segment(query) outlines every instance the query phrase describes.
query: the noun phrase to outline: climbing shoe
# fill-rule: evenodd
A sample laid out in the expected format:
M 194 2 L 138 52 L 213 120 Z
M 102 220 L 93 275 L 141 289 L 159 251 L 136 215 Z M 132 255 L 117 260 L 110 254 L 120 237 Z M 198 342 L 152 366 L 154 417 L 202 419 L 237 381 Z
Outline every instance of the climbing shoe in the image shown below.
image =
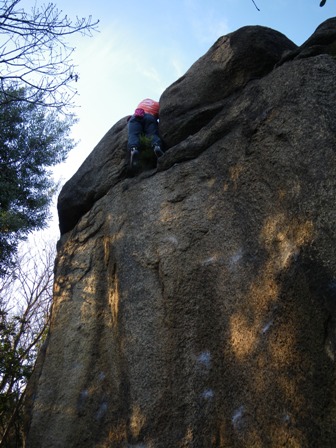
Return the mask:
M 160 147 L 159 145 L 155 145 L 153 148 L 153 150 L 157 158 L 159 158 L 164 155 L 164 153 Z
M 130 150 L 130 165 L 131 169 L 133 169 L 138 168 L 139 164 L 139 160 L 140 156 L 139 150 L 135 147 L 132 147 Z

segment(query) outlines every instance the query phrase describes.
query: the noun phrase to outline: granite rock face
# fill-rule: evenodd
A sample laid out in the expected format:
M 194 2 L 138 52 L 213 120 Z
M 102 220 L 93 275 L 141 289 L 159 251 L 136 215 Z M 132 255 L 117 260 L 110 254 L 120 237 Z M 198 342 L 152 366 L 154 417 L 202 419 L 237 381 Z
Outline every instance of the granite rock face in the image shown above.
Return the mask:
M 61 236 L 56 263 L 53 312 L 50 333 L 27 390 L 27 448 L 159 448 L 336 447 L 336 398 L 335 381 L 336 327 L 336 230 L 335 222 L 336 162 L 336 62 L 328 52 L 305 58 L 292 59 L 275 66 L 295 45 L 278 32 L 260 27 L 247 27 L 220 39 L 183 77 L 167 89 L 160 98 L 161 110 L 160 128 L 168 150 L 155 168 L 130 179 L 125 175 L 126 119 L 119 121 L 101 141 L 77 173 L 64 187 L 59 198 Z M 258 53 L 255 66 L 243 56 Z

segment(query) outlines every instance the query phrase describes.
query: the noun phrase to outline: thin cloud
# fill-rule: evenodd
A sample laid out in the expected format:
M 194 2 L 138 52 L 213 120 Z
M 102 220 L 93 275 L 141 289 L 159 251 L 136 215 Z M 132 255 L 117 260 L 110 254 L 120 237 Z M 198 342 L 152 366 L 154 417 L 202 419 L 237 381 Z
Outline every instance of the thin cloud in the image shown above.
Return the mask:
M 176 58 L 172 58 L 171 63 L 177 78 L 179 78 L 184 75 L 188 68 L 185 68 L 183 64 L 180 60 Z
M 191 20 L 191 24 L 194 31 L 195 36 L 199 42 L 210 45 L 216 41 L 220 36 L 228 34 L 230 32 L 230 28 L 225 18 L 219 20 L 214 11 L 209 11 L 206 16 L 201 19 L 199 17 L 195 17 Z
M 231 31 L 226 18 L 220 16 L 218 9 L 212 8 L 208 3 L 206 13 L 204 13 L 204 4 L 199 2 L 198 0 L 184 0 L 185 15 L 188 19 L 194 35 L 198 42 L 210 45 L 216 41 L 221 36 L 227 34 Z

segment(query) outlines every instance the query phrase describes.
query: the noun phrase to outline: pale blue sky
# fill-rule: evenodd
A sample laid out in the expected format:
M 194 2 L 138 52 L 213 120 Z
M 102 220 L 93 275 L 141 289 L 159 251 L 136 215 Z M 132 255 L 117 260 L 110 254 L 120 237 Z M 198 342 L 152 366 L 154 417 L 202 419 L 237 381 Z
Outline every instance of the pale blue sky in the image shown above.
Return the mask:
M 263 25 L 280 31 L 298 45 L 304 42 L 314 31 L 319 24 L 330 17 L 336 16 L 336 0 L 329 0 L 323 8 L 319 7 L 319 0 L 255 0 L 260 10 L 256 9 L 251 0 L 90 0 L 53 0 L 66 15 L 85 17 L 92 15 L 94 19 L 100 19 L 99 31 L 91 38 L 78 36 L 72 42 L 76 47 L 74 58 L 80 76 L 78 86 L 79 95 L 77 98 L 79 122 L 73 130 L 73 136 L 81 142 L 70 154 L 67 162 L 55 171 L 56 178 L 60 175 L 62 184 L 71 177 L 94 147 L 115 122 L 125 116 L 132 113 L 136 105 L 146 96 L 157 100 L 167 87 L 185 73 L 190 66 L 211 47 L 217 38 L 246 25 Z

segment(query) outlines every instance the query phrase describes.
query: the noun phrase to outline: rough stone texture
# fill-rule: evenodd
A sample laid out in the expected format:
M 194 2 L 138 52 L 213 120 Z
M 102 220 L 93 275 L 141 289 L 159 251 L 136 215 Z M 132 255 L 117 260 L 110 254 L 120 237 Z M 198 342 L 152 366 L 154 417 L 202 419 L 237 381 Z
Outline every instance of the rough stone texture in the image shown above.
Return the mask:
M 160 108 L 161 134 L 168 147 L 172 147 L 198 131 L 212 120 L 223 108 L 223 100 L 246 85 L 252 79 L 259 78 L 270 72 L 283 54 L 298 48 L 295 44 L 282 34 L 271 29 L 259 26 L 253 27 L 243 27 L 235 32 L 219 38 L 206 54 L 193 64 L 187 73 L 166 90 L 160 100 Z
M 238 85 L 234 73 L 238 64 L 229 67 L 234 88 L 225 91 L 210 82 L 208 109 L 217 113 L 203 122 L 201 106 L 196 109 L 191 133 L 169 113 L 172 102 L 190 104 L 189 92 L 200 88 L 197 73 L 207 73 L 209 58 L 200 59 L 180 82 L 174 84 L 161 96 L 161 128 L 170 147 L 157 168 L 133 178 L 123 177 L 122 142 L 127 143 L 122 121 L 98 145 L 102 160 L 95 161 L 101 182 L 90 158 L 64 188 L 59 201 L 61 228 L 67 229 L 58 245 L 52 321 L 49 337 L 29 386 L 27 400 L 27 448 L 211 448 L 283 447 L 328 448 L 336 447 L 335 330 L 336 272 L 335 184 L 336 174 L 336 62 L 329 54 L 321 54 L 315 57 L 293 60 L 259 76 L 244 74 L 244 81 Z M 254 27 L 237 31 L 240 40 L 245 35 L 253 50 L 251 34 L 276 37 L 270 30 Z M 235 51 L 224 37 L 212 48 L 226 67 L 226 53 Z M 80 203 L 75 219 L 64 200 L 77 196 Z M 108 180 L 103 156 L 111 160 Z

